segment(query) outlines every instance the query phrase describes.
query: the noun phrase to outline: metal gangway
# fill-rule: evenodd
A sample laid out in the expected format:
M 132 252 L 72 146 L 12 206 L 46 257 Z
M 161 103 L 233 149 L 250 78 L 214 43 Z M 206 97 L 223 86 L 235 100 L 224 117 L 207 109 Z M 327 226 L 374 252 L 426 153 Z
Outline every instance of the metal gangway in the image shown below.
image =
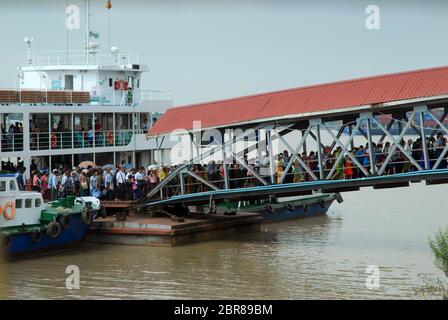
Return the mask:
M 298 122 L 293 121 L 279 124 L 267 121 L 252 126 L 242 134 L 233 136 L 224 129 L 220 129 L 221 141 L 214 140 L 213 145 L 203 152 L 197 149 L 197 155 L 184 164 L 179 165 L 156 187 L 140 200 L 150 207 L 168 206 L 209 205 L 222 201 L 242 201 L 254 199 L 273 199 L 281 197 L 310 194 L 317 191 L 326 193 L 356 191 L 364 187 L 372 187 L 376 189 L 402 187 L 422 181 L 428 184 L 448 183 L 447 153 L 448 143 L 437 147 L 436 153 L 428 143 L 422 143 L 420 147 L 412 149 L 406 146 L 405 137 L 411 134 L 423 141 L 428 142 L 436 135 L 448 136 L 448 130 L 444 123 L 447 113 L 445 108 L 441 116 L 437 117 L 434 109 L 418 106 L 391 113 L 388 124 L 381 123 L 378 118 L 384 114 L 377 112 L 370 112 L 347 116 L 340 119 L 336 126 L 332 117 L 308 119 Z M 222 180 L 210 181 L 193 170 L 194 166 L 212 154 L 221 154 L 220 169 L 222 173 Z M 235 163 L 245 169 L 253 182 L 251 186 L 241 187 L 233 187 L 230 173 L 230 163 Z M 257 167 L 248 163 L 246 158 L 249 153 L 261 149 L 268 156 L 269 175 L 262 175 Z M 280 174 L 276 172 L 273 145 L 275 140 L 283 145 L 291 155 Z M 368 164 L 361 163 L 358 155 L 354 153 L 355 146 L 354 137 L 363 139 L 363 145 L 373 146 L 367 150 Z M 359 172 L 358 177 L 349 179 L 336 175 L 346 158 L 353 164 L 351 169 Z M 291 173 L 291 167 L 298 163 L 307 177 L 306 181 L 292 183 L 288 177 Z M 307 142 L 311 138 L 317 146 L 314 166 L 301 155 L 307 154 Z M 387 140 L 391 147 L 382 155 L 382 161 L 377 161 L 378 153 L 374 150 L 373 145 L 384 144 Z M 294 149 L 284 136 L 292 131 L 297 131 L 300 138 L 298 145 Z M 240 152 L 233 151 L 235 143 L 241 142 L 254 138 L 253 143 Z M 188 192 L 187 177 L 203 186 L 199 192 Z M 390 167 L 398 164 L 406 164 L 409 169 L 405 172 L 390 172 Z M 331 144 L 325 147 L 321 138 L 323 132 L 332 139 Z M 373 124 L 381 133 L 380 139 L 371 137 Z M 424 126 L 424 118 L 430 118 L 435 124 L 431 129 Z M 328 155 L 333 153 L 338 150 L 335 158 L 330 158 L 332 166 L 327 166 Z M 195 134 L 191 133 L 191 149 L 196 148 Z M 393 133 L 391 129 L 394 124 L 399 127 L 398 133 Z M 169 188 L 177 190 L 173 193 L 163 192 Z M 398 153 L 402 155 L 398 162 L 394 157 Z M 344 133 L 347 139 L 341 139 Z

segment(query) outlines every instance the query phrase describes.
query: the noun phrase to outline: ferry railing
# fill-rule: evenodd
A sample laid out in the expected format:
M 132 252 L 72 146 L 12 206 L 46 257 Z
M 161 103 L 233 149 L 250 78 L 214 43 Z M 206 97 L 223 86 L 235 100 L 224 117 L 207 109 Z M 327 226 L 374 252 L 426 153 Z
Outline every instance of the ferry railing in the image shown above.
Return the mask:
M 33 66 L 44 67 L 66 65 L 107 65 L 116 66 L 134 64 L 140 64 L 140 59 L 138 54 L 125 52 L 116 54 L 109 52 L 93 50 L 87 56 L 85 51 L 73 50 L 67 51 L 45 51 L 39 54 L 32 54 L 31 57 Z
M 125 130 L 104 130 L 93 132 L 95 131 L 79 131 L 47 132 L 32 132 L 30 135 L 30 150 L 46 150 L 69 149 L 91 148 L 108 147 L 116 147 L 129 145 L 132 139 L 133 135 L 132 129 Z
M 16 104 L 29 106 L 54 105 L 54 106 L 102 105 L 137 106 L 143 101 L 172 101 L 172 93 L 168 90 L 164 91 L 156 90 L 145 90 L 137 89 L 133 91 L 108 89 L 103 89 L 96 91 L 64 90 L 59 89 L 1 89 L 2 97 L 1 104 Z
M 101 105 L 110 105 L 131 106 L 135 106 L 139 105 L 143 101 L 172 101 L 172 95 L 171 91 L 167 90 L 166 91 L 148 90 L 137 89 L 129 94 L 129 91 L 123 90 L 103 89 L 91 96 L 91 103 L 97 103 Z
M 162 91 L 150 90 L 140 90 L 140 100 L 145 101 L 171 101 L 172 99 L 172 92 L 169 90 Z
M 3 152 L 12 152 L 23 151 L 24 149 L 23 136 L 24 138 L 23 133 L 3 133 L 1 136 L 0 151 Z

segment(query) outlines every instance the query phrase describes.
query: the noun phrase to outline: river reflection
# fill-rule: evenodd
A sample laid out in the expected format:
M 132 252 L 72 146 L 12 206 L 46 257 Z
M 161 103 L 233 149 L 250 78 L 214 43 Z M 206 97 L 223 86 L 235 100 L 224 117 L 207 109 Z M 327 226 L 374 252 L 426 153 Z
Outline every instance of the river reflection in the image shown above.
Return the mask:
M 421 283 L 419 273 L 443 276 L 435 267 L 427 243 L 428 236 L 433 235 L 439 226 L 448 225 L 448 217 L 445 212 L 447 201 L 438 196 L 445 186 L 433 186 L 415 185 L 410 188 L 376 191 L 368 189 L 344 195 L 345 203 L 333 205 L 327 216 L 263 225 L 261 232 L 174 248 L 142 247 L 88 244 L 78 251 L 50 257 L 19 261 L 7 264 L 8 279 L 1 280 L 0 295 L 9 298 L 18 298 L 149 299 L 333 299 L 415 298 L 413 288 Z M 78 265 L 81 271 L 81 290 L 66 290 L 65 283 L 67 265 Z M 381 287 L 377 290 L 366 289 L 366 267 L 370 265 L 377 265 L 381 272 Z M 410 193 L 419 196 L 409 197 Z

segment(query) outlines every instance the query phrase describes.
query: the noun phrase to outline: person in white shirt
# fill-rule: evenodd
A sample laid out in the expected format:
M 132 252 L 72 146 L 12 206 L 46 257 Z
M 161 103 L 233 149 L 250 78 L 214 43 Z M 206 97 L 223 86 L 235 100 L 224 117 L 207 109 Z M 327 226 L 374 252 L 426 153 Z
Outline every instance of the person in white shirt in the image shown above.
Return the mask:
M 51 196 L 51 201 L 53 201 L 57 200 L 58 196 L 58 170 L 56 169 L 54 169 L 49 179 L 49 185 Z
M 121 166 L 118 171 L 116 175 L 116 182 L 117 186 L 116 195 L 116 199 L 122 200 L 126 200 L 127 191 L 127 187 L 126 183 L 127 175 L 125 171 L 124 167 Z
M 112 199 L 114 192 L 113 175 L 110 168 L 106 170 L 104 178 L 104 184 L 106 191 L 107 196 L 107 200 L 112 200 Z

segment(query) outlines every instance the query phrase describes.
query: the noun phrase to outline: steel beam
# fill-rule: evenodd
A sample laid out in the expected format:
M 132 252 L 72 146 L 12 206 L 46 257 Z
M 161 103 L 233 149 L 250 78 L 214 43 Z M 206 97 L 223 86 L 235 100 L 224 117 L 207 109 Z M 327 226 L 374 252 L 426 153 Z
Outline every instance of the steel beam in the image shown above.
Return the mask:
M 228 166 L 226 162 L 227 158 L 226 149 L 225 138 L 225 134 L 223 130 L 222 135 L 222 141 L 223 143 L 221 147 L 222 157 L 222 162 L 224 177 L 224 189 L 228 189 L 230 188 L 228 170 Z M 234 139 L 230 139 L 231 142 Z
M 395 121 L 395 120 L 393 117 L 388 124 L 386 128 L 388 132 L 389 131 L 392 127 Z M 387 135 L 384 132 L 383 134 L 379 140 L 378 144 L 383 143 L 383 142 Z
M 296 158 L 300 164 L 300 160 L 302 160 L 298 154 L 300 150 L 305 142 L 308 135 L 311 131 L 311 127 L 310 125 L 302 136 L 300 141 L 299 142 L 298 146 L 295 151 L 293 149 L 286 141 L 281 135 L 280 133 L 276 131 L 276 134 L 282 142 L 292 154 L 290 159 L 282 175 L 280 182 L 283 183 L 284 179 L 286 176 L 293 163 Z M 319 180 L 317 178 L 308 166 L 304 165 L 306 166 L 305 170 L 308 168 L 307 172 L 312 174 L 316 179 L 312 178 L 315 180 Z
M 294 150 L 281 135 L 277 134 L 277 136 L 292 154 L 290 161 L 288 164 L 287 168 L 283 174 L 282 178 L 284 179 L 285 175 L 285 172 L 287 172 L 295 159 L 299 161 L 299 162 L 307 172 L 313 179 L 314 180 L 319 180 L 318 178 L 306 164 L 301 158 L 297 155 L 298 151 L 294 152 Z M 300 142 L 303 144 L 306 140 L 306 138 L 311 131 L 311 125 L 305 132 L 304 136 L 302 137 Z M 301 147 L 300 143 L 299 142 L 299 147 Z M 280 181 L 283 182 L 283 180 Z
M 269 168 L 270 172 L 271 184 L 274 184 L 275 182 L 275 171 L 273 167 L 274 163 L 273 152 L 272 139 L 271 130 L 266 130 L 266 136 L 268 152 L 269 162 Z
M 193 172 L 186 170 L 185 173 L 196 179 L 209 187 L 215 190 L 221 190 L 221 189 L 206 180 Z
M 436 121 L 437 125 L 432 132 L 431 131 L 430 137 L 432 137 L 436 134 L 440 127 L 439 123 L 443 123 L 448 114 L 448 111 L 445 110 L 442 115 L 440 119 L 437 119 L 440 121 Z M 433 120 L 435 116 L 429 111 L 428 110 L 428 114 L 431 114 L 433 117 L 432 116 Z
M 448 134 L 448 128 L 444 125 L 442 121 L 446 116 L 442 118 L 442 120 L 437 119 L 432 113 L 433 112 L 428 111 L 428 114 L 446 134 Z M 442 152 L 433 167 L 433 169 L 434 169 L 438 167 L 448 151 L 448 143 L 444 148 Z
M 181 190 L 181 194 L 185 194 L 185 186 L 184 177 L 182 172 L 178 172 L 180 173 L 178 174 Z
M 321 143 L 320 124 L 316 125 L 316 134 L 318 142 L 318 146 L 317 150 L 319 167 L 319 175 L 321 180 L 324 179 L 324 174 L 322 158 L 322 147 L 318 147 L 322 145 Z M 339 139 L 341 132 L 342 134 L 343 128 L 343 127 L 339 130 L 338 134 L 339 134 L 338 140 Z M 342 128 L 342 132 L 341 130 Z
M 415 112 L 413 112 L 407 123 L 405 128 L 400 135 L 398 141 L 394 138 L 390 132 L 386 130 L 382 124 L 374 118 L 373 119 L 374 121 L 383 132 L 387 134 L 388 138 L 392 140 L 393 144 L 392 150 L 390 150 L 388 155 L 378 172 L 378 175 L 382 175 L 387 165 L 391 159 L 397 147 L 398 148 L 399 148 L 408 159 L 416 166 L 419 171 L 423 170 L 421 167 L 413 157 L 407 153 L 407 151 L 403 148 L 399 142 L 402 140 L 404 135 L 411 125 L 415 117 Z
M 325 124 L 326 123 L 322 123 L 322 125 L 330 135 L 335 142 L 336 140 L 337 145 L 342 148 L 342 150 L 341 154 L 346 153 L 359 168 L 367 177 L 369 174 L 365 168 L 359 162 L 353 154 L 349 151 L 347 149 L 342 143 L 331 131 Z M 336 170 L 336 165 L 337 167 L 338 162 L 335 162 L 334 167 L 333 165 L 332 171 Z M 357 125 L 358 129 L 362 121 L 362 118 Z M 353 131 L 356 132 L 356 131 L 357 130 Z
M 268 185 L 270 184 L 263 178 L 254 170 L 247 164 L 246 164 L 243 159 L 242 161 L 235 152 L 231 151 L 230 152 L 231 154 L 234 159 L 238 162 L 246 169 L 258 180 L 264 185 Z
M 343 124 L 339 130 L 336 136 L 339 139 L 344 131 L 346 127 L 347 126 Z M 337 142 L 333 141 L 330 147 L 330 151 L 331 153 L 336 145 L 336 143 Z M 352 132 L 348 133 L 351 134 L 351 133 Z M 319 134 L 318 137 L 319 139 Z M 351 126 L 350 124 L 349 126 Z
M 374 115 L 370 115 L 370 117 L 366 118 L 368 142 L 369 146 L 369 158 L 371 170 L 371 174 L 375 174 L 376 173 L 376 169 L 374 152 L 371 134 L 371 119 L 373 116 Z
M 318 144 L 323 149 L 325 146 L 320 142 L 319 142 L 317 137 L 311 130 L 309 134 Z

